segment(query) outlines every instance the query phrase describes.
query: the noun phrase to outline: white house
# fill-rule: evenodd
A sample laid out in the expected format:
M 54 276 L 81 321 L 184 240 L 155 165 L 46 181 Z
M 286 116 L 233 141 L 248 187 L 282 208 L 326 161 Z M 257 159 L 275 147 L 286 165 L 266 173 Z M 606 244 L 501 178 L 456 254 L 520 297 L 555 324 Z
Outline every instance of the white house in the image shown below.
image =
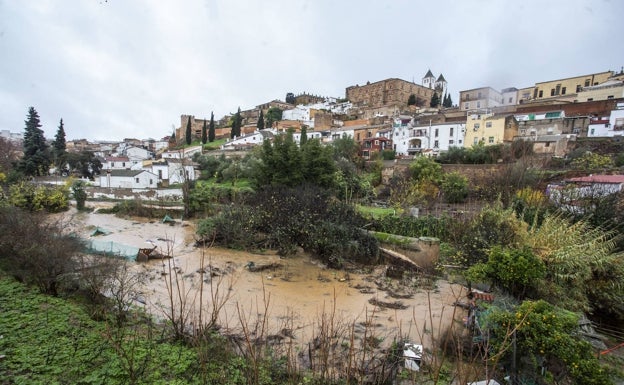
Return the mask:
M 190 162 L 179 159 L 165 159 L 167 160 L 156 161 L 151 164 L 152 173 L 156 175 L 158 179 L 158 181 L 163 183 L 163 185 L 179 184 L 185 182 L 186 178 L 192 181 L 197 179 L 198 175 L 196 174 L 194 166 Z
M 153 153 L 148 150 L 144 148 L 132 146 L 125 149 L 125 154 L 133 164 L 141 162 L 141 161 L 153 158 Z
M 265 129 L 263 130 L 256 130 L 255 132 L 237 137 L 237 138 L 230 140 L 221 146 L 221 149 L 226 150 L 233 150 L 262 144 L 265 138 L 269 137 L 276 131 L 272 129 Z
M 163 152 L 162 157 L 164 159 L 169 159 L 174 158 L 172 159 L 192 158 L 194 154 L 199 153 L 201 154 L 202 150 L 202 146 L 192 146 L 194 147 L 189 147 L 177 150 L 174 150 Z
M 561 183 L 548 185 L 547 190 L 547 194 L 551 200 L 563 208 L 571 212 L 581 213 L 584 209 L 579 203 L 590 198 L 599 198 L 620 192 L 624 189 L 624 175 L 589 175 L 589 176 L 566 179 Z
M 124 156 L 107 156 L 102 163 L 102 170 L 121 170 L 130 169 L 132 165 L 128 157 Z
M 112 169 L 101 173 L 100 178 L 100 187 L 111 188 L 157 188 L 158 176 L 149 171 L 141 170 L 124 170 Z
M 588 137 L 611 137 L 624 136 L 624 103 L 617 103 L 617 110 L 612 110 L 609 117 L 592 118 L 588 127 Z
M 466 124 L 462 122 L 437 124 L 415 125 L 413 120 L 408 120 L 404 118 L 396 118 L 393 125 L 393 130 L 392 137 L 394 150 L 397 155 L 413 155 L 424 152 L 430 152 L 437 153 L 447 151 L 452 147 L 464 147 L 465 128 Z

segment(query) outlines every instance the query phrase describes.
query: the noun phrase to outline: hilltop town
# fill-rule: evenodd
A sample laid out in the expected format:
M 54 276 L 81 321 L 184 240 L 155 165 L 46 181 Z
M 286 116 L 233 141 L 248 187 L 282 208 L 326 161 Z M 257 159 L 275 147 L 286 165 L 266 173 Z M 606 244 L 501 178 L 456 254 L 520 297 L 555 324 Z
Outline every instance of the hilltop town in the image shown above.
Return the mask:
M 344 136 L 352 138 L 360 145 L 360 156 L 370 160 L 384 151 L 391 151 L 397 159 L 420 155 L 437 156 L 454 147 L 469 148 L 477 144 L 494 145 L 522 140 L 530 143 L 535 154 L 546 156 L 565 157 L 578 138 L 619 138 L 624 132 L 624 72 L 607 71 L 553 80 L 537 81 L 533 86 L 522 88 L 511 87 L 499 90 L 486 86 L 460 91 L 458 96 L 449 95 L 447 81 L 442 74 L 435 76 L 429 69 L 419 84 L 395 78 L 345 87 L 345 98 L 325 97 L 304 93 L 297 95 L 288 92 L 284 101 L 274 100 L 260 104 L 254 108 L 238 112 L 241 125 L 239 135 L 232 135 L 233 114 L 216 120 L 214 138 L 227 140 L 219 146 L 222 152 L 247 150 L 278 134 L 291 130 L 298 142 L 303 130 L 308 138 L 316 138 L 325 144 Z M 175 175 L 179 165 L 171 165 L 180 155 L 171 150 L 183 143 L 189 125 L 194 140 L 201 140 L 203 130 L 209 119 L 181 114 L 180 125 L 173 133 L 158 140 L 125 139 L 122 143 L 110 142 L 90 142 L 84 139 L 67 141 L 68 152 L 90 151 L 100 158 L 104 170 L 145 170 L 157 176 L 146 185 L 143 178 L 131 187 L 154 187 L 161 183 L 169 184 L 168 175 Z M 3 131 L 2 137 L 18 141 L 21 135 Z M 189 157 L 200 149 L 186 149 L 184 156 Z

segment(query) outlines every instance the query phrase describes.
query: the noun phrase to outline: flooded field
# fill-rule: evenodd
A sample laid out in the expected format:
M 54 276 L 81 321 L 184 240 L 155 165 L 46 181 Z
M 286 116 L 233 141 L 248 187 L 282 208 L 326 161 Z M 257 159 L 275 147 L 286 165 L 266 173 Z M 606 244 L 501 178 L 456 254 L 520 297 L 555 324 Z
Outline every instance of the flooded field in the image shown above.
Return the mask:
M 379 338 L 401 336 L 426 346 L 430 341 L 432 330 L 440 332 L 455 319 L 461 319 L 461 310 L 452 304 L 466 294 L 461 287 L 441 280 L 434 283 L 414 279 L 403 283 L 385 277 L 383 265 L 369 271 L 356 273 L 329 269 L 305 254 L 283 260 L 275 254 L 255 254 L 214 247 L 196 248 L 193 223 L 184 221 L 170 224 L 142 219 L 124 219 L 108 214 L 72 212 L 68 226 L 86 240 L 110 241 L 137 248 L 155 247 L 163 254 L 171 255 L 172 259 L 152 260 L 142 263 L 132 262 L 132 269 L 143 278 L 144 283 L 137 298 L 137 304 L 156 316 L 165 318 L 171 306 L 185 313 L 194 322 L 198 322 L 201 310 L 202 323 L 211 317 L 215 304 L 224 303 L 217 320 L 222 331 L 236 333 L 240 331 L 242 323 L 253 324 L 263 319 L 267 335 L 288 330 L 289 337 L 302 344 L 314 337 L 315 330 L 329 319 L 337 327 L 371 327 Z M 106 231 L 98 235 L 92 235 L 96 227 Z M 260 271 L 253 271 L 263 266 L 271 267 Z M 379 306 L 380 302 L 397 306 Z

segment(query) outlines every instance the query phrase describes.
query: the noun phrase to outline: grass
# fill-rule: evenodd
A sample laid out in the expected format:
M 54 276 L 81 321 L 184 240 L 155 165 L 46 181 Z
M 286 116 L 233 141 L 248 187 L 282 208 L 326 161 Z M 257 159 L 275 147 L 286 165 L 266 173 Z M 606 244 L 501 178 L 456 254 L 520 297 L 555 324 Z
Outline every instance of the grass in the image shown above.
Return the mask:
M 357 205 L 357 209 L 361 214 L 365 216 L 370 217 L 377 219 L 386 216 L 392 216 L 397 214 L 396 209 L 392 208 L 386 208 L 382 207 L 370 206 Z
M 5 356 L 0 362 L 1 384 L 55 384 L 70 383 L 93 384 L 125 384 L 134 382 L 140 384 L 201 383 L 197 377 L 197 353 L 185 346 L 164 341 L 151 334 L 153 330 L 149 323 L 137 321 L 121 329 L 114 328 L 109 323 L 93 321 L 83 306 L 68 300 L 39 294 L 35 289 L 29 288 L 0 272 L 0 330 L 2 334 L 0 341 L 0 354 Z

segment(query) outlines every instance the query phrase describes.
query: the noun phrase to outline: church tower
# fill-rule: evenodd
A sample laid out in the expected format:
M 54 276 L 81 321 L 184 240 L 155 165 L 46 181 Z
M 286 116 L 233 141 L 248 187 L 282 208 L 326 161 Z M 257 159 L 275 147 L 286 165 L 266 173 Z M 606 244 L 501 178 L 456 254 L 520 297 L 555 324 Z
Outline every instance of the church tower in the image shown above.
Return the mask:
M 438 95 L 439 95 L 441 99 L 447 92 L 447 82 L 443 76 L 442 73 L 434 83 L 434 87 L 438 93 Z
M 422 79 L 422 86 L 432 89 L 435 87 L 435 78 L 431 71 L 432 70 L 428 70 L 426 74 Z

